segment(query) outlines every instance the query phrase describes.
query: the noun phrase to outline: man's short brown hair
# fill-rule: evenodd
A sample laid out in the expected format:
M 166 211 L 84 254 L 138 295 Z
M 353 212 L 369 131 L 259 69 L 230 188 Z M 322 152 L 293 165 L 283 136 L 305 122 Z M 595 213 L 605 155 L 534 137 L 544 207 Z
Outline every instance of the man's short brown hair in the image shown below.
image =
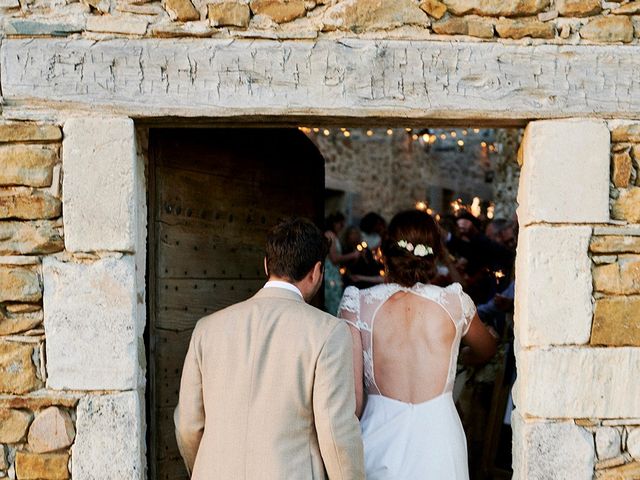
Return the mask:
M 313 268 L 317 262 L 324 262 L 329 249 L 329 242 L 320 229 L 307 218 L 293 218 L 284 220 L 273 227 L 267 236 L 266 251 L 267 270 L 269 274 L 290 281 L 297 282 L 303 279 Z

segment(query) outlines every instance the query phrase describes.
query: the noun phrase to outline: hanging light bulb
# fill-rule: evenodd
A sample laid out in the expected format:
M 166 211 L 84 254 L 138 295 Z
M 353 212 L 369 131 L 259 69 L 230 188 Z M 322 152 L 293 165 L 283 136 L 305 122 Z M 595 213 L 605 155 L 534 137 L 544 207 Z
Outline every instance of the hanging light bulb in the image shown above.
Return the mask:
M 412 140 L 416 141 L 417 139 L 418 141 L 419 136 L 417 134 L 413 134 L 412 136 Z
M 346 131 L 343 131 L 343 135 L 348 138 L 349 136 L 350 138 L 351 134 L 348 130 L 344 130 Z
M 457 143 L 459 147 L 463 147 L 464 145 L 464 141 L 462 140 L 458 140 Z
M 324 129 L 323 132 L 323 133 L 325 136 L 329 136 L 330 135 L 330 131 L 328 129 Z
M 373 131 L 369 129 L 368 131 L 367 129 L 366 135 L 370 137 L 372 136 L 374 132 Z
M 411 132 L 412 130 L 412 128 L 406 127 L 405 130 L 407 132 Z
M 319 132 L 319 128 L 315 127 L 314 129 L 313 127 L 313 132 L 316 133 L 318 133 Z
M 465 137 L 468 133 L 468 132 L 465 128 L 465 130 L 462 130 L 462 133 Z
M 422 138 L 423 142 L 428 143 L 430 143 L 430 135 L 425 133 L 425 134 L 422 135 Z
M 476 217 L 479 217 L 481 213 L 480 197 L 474 197 L 472 201 L 472 203 L 470 207 L 471 214 Z
M 436 142 L 437 138 L 435 134 L 431 134 L 429 137 L 429 143 L 433 144 L 434 143 Z
M 426 202 L 422 201 L 418 201 L 417 203 L 416 201 L 415 208 L 418 210 L 422 211 L 426 211 L 428 207 Z
M 457 132 L 455 131 L 451 131 L 450 134 L 452 138 L 456 138 L 457 136 Z
M 445 135 L 447 134 L 444 133 L 440 134 L 440 138 L 441 140 L 445 140 L 447 136 Z
M 387 129 L 387 135 L 391 136 L 393 134 L 393 130 L 391 129 Z
M 473 132 L 477 134 L 478 133 L 480 132 L 480 129 L 476 128 L 475 129 L 474 127 Z
M 487 143 L 483 141 L 482 143 L 481 141 L 481 146 L 482 148 L 486 148 L 487 147 Z

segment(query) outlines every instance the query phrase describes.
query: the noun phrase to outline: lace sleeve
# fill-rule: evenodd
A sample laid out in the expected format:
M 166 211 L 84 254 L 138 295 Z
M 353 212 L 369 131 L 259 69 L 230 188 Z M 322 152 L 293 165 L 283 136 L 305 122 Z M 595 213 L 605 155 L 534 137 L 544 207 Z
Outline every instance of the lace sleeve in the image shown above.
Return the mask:
M 358 329 L 360 329 L 359 322 L 360 324 L 360 292 L 356 287 L 350 286 L 345 289 L 345 290 L 338 309 L 338 318 L 344 319 L 348 323 Z
M 470 327 L 472 321 L 476 313 L 476 307 L 471 297 L 461 290 L 460 293 L 460 298 L 462 309 L 462 313 L 464 318 L 463 322 L 463 326 L 462 335 L 466 335 Z

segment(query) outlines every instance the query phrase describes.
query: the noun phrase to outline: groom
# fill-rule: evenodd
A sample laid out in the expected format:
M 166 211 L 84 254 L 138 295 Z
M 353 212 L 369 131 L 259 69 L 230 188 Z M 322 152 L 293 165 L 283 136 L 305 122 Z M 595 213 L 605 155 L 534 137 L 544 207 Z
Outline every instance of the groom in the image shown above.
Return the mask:
M 193 332 L 182 375 L 179 400 L 174 417 L 179 448 L 193 479 L 238 480 L 340 479 L 351 480 L 364 479 L 363 453 L 358 420 L 354 414 L 355 408 L 351 337 L 347 325 L 307 304 L 322 285 L 323 264 L 328 248 L 324 234 L 306 219 L 290 219 L 275 226 L 267 237 L 265 267 L 269 280 L 254 297 L 201 319 Z

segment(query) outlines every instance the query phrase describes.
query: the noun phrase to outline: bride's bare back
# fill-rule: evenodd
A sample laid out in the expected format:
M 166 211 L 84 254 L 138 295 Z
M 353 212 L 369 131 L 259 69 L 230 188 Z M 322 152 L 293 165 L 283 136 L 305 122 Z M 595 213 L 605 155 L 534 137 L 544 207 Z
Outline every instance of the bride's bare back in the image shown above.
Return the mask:
M 455 325 L 447 312 L 437 303 L 409 292 L 400 291 L 394 294 L 379 308 L 375 320 L 375 328 L 373 332 L 373 344 L 375 349 L 374 368 L 376 383 L 382 395 L 409 403 L 421 403 L 442 394 L 445 388 L 452 355 L 452 348 L 456 335 Z
M 457 283 L 445 288 L 432 285 L 417 284 L 412 287 L 403 287 L 397 284 L 385 284 L 361 291 L 353 287 L 346 289 L 338 316 L 347 320 L 354 330 L 354 365 L 356 378 L 364 378 L 364 390 L 369 394 L 380 395 L 407 403 L 417 404 L 425 402 L 453 389 L 458 351 L 461 339 L 475 347 L 484 357 L 492 355 L 495 343 L 477 317 L 474 304 Z M 356 388 L 360 406 L 362 402 L 361 388 Z

